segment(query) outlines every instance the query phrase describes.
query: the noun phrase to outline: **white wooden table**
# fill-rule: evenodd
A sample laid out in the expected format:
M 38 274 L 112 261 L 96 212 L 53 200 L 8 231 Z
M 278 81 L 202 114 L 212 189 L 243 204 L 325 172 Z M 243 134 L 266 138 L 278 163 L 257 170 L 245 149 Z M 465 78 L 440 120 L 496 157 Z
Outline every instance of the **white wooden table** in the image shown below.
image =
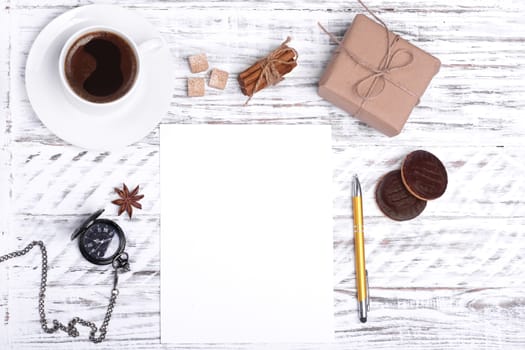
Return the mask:
M 518 0 L 412 0 L 370 0 L 366 2 L 394 31 L 440 58 L 443 65 L 401 135 L 390 140 L 322 100 L 316 93 L 317 81 L 335 47 L 315 24 L 319 20 L 340 37 L 361 7 L 353 0 L 312 1 L 163 1 L 127 0 L 124 6 L 141 14 L 158 27 L 170 45 L 176 76 L 171 107 L 162 123 L 224 123 L 331 124 L 333 128 L 334 176 L 334 285 L 336 328 L 335 345 L 208 344 L 180 345 L 189 349 L 348 349 L 352 348 L 455 349 L 525 349 L 525 191 L 524 172 L 525 98 L 525 2 Z M 77 315 L 101 323 L 112 279 L 107 269 L 90 265 L 80 255 L 75 244 L 69 241 L 69 234 L 86 215 L 101 207 L 129 233 L 129 252 L 132 257 L 132 272 L 121 277 L 121 292 L 107 338 L 97 349 L 161 349 L 159 329 L 159 129 L 121 152 L 91 152 L 68 145 L 43 126 L 29 105 L 23 82 L 26 56 L 38 32 L 53 18 L 74 7 L 92 2 L 81 0 L 0 0 L 0 255 L 19 248 L 34 239 L 46 241 L 49 253 L 48 317 L 66 321 Z M 79 339 L 42 333 L 36 312 L 41 256 L 34 253 L 0 266 L 0 349 L 70 349 L 92 348 L 84 328 Z M 415 220 L 398 224 L 381 215 L 374 201 L 375 184 L 381 175 L 398 167 L 403 156 L 419 147 L 431 151 L 443 160 L 449 172 L 449 186 L 445 196 L 434 202 Z M 238 73 L 289 35 L 300 55 L 298 68 L 278 87 L 259 93 L 246 108 L 234 77 Z M 361 325 L 356 315 L 349 190 L 350 174 L 358 172 L 363 183 L 368 264 L 372 300 L 369 322 Z M 186 77 L 190 75 L 185 57 L 202 51 L 207 52 L 211 65 L 232 72 L 226 91 L 209 90 L 205 98 L 185 98 Z M 124 181 L 131 186 L 140 184 L 145 195 L 143 208 L 132 221 L 116 216 L 113 188 Z

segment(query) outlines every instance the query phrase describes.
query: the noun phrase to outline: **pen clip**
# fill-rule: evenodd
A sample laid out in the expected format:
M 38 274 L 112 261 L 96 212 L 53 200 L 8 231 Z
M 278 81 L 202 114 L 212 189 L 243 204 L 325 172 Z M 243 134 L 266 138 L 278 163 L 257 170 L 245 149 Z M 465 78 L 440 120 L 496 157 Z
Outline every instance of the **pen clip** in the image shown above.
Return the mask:
M 369 287 L 368 272 L 369 271 L 365 270 L 366 284 L 366 306 L 368 313 L 370 310 L 370 297 L 369 292 L 370 288 Z

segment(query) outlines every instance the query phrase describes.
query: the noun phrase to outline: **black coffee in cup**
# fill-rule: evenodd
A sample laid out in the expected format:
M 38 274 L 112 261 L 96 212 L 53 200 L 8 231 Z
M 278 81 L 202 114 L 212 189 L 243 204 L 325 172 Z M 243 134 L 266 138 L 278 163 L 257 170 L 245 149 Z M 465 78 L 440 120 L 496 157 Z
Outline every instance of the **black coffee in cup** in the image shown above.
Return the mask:
M 87 101 L 98 103 L 105 103 L 114 101 L 125 95 L 135 83 L 138 67 L 138 61 L 135 51 L 128 41 L 117 34 L 107 31 L 95 31 L 83 35 L 71 45 L 66 55 L 64 64 L 65 76 L 69 85 L 76 94 Z

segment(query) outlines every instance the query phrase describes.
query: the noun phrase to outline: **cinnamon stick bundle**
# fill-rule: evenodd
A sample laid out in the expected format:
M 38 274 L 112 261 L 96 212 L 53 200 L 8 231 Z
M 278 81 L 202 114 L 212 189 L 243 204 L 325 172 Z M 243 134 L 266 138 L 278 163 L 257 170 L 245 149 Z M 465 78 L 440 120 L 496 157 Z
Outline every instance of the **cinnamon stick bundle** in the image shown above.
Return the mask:
M 298 54 L 296 50 L 287 46 L 287 44 L 291 39 L 287 38 L 278 48 L 271 52 L 268 56 L 261 59 L 244 71 L 239 74 L 238 79 L 242 93 L 247 96 L 249 96 L 248 102 L 255 92 L 259 91 L 270 85 L 275 85 L 283 80 L 283 76 L 293 70 L 297 65 Z

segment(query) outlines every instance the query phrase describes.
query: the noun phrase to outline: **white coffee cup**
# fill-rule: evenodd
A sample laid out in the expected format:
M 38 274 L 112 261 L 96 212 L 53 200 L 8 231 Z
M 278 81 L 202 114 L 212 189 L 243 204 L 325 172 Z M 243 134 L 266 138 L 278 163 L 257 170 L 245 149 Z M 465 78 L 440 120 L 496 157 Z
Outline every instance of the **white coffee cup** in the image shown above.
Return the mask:
M 126 34 L 121 31 L 109 26 L 101 25 L 93 25 L 81 29 L 72 34 L 63 46 L 59 56 L 58 69 L 60 80 L 66 94 L 71 102 L 88 111 L 99 112 L 109 112 L 113 111 L 128 100 L 133 97 L 142 80 L 142 71 L 141 66 L 144 58 L 144 54 L 158 50 L 163 44 L 162 38 L 154 38 L 146 40 L 138 44 Z M 98 32 L 108 32 L 116 35 L 126 42 L 135 56 L 136 67 L 134 81 L 126 93 L 116 99 L 106 102 L 94 102 L 86 99 L 75 92 L 68 81 L 66 75 L 66 59 L 70 50 L 77 40 L 91 33 L 96 33 Z

